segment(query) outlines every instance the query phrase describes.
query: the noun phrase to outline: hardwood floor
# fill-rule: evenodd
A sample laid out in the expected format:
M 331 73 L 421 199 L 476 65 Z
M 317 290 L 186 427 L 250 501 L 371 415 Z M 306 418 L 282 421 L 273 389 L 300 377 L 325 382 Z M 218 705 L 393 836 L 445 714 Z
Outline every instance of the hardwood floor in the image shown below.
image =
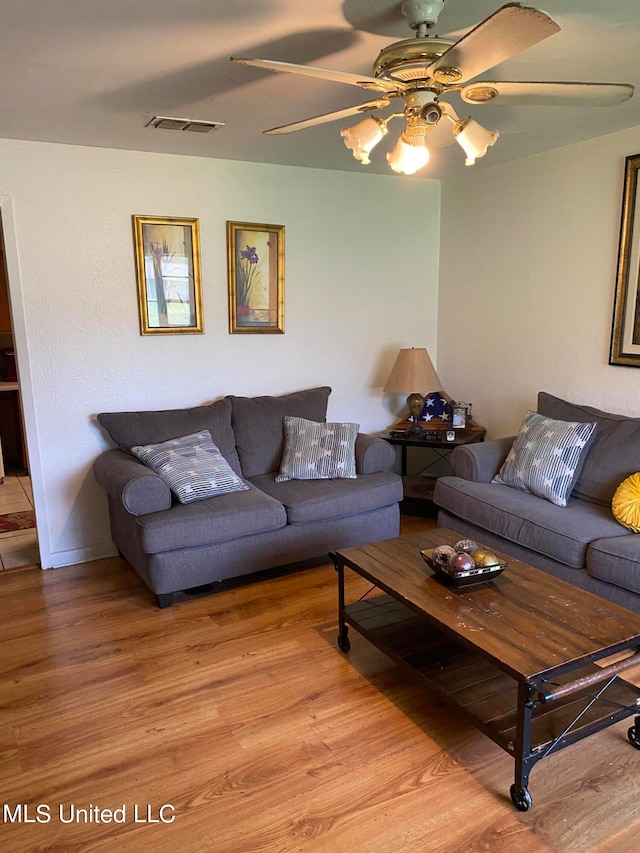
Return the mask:
M 336 648 L 336 572 L 327 565 L 194 599 L 161 611 L 126 562 L 115 558 L 63 569 L 3 574 L 0 578 L 3 614 L 0 624 L 0 781 L 5 808 L 0 833 L 1 851 L 123 851 L 244 853 L 298 851 L 346 853 L 410 853 L 470 851 L 493 853 L 635 853 L 640 847 L 640 814 L 637 808 L 640 755 L 626 740 L 627 724 L 619 724 L 542 761 L 533 771 L 529 787 L 535 804 L 529 813 L 517 812 L 508 798 L 514 764 L 506 754 L 452 711 L 404 679 L 387 659 L 353 631 L 349 657 Z M 356 598 L 368 589 L 361 579 L 350 577 L 348 594 Z M 432 521 L 405 518 L 403 532 L 414 532 Z M 23 804 L 30 823 L 17 821 L 17 804 Z M 107 823 L 105 809 L 116 810 L 115 817 L 125 821 Z

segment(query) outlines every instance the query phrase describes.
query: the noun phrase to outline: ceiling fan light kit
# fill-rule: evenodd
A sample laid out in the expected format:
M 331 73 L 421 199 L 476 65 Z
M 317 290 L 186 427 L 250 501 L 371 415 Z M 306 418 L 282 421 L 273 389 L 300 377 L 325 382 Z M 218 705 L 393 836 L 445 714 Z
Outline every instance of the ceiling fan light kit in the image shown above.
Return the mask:
M 408 175 L 414 174 L 426 165 L 430 158 L 430 152 L 426 145 L 426 140 L 424 135 L 416 135 L 410 141 L 403 130 L 396 145 L 393 150 L 386 155 L 387 160 L 391 169 L 397 173 Z
M 499 136 L 499 131 L 489 131 L 470 117 L 458 121 L 454 124 L 453 131 L 456 140 L 463 149 L 467 156 L 465 162 L 467 166 L 474 165 L 476 160 L 486 154 L 487 148 L 495 144 Z
M 428 142 L 437 148 L 457 141 L 466 154 L 466 165 L 473 165 L 498 140 L 499 132 L 486 129 L 471 117 L 460 118 L 445 96 L 455 92 L 465 102 L 477 105 L 494 102 L 508 105 L 613 106 L 630 98 L 635 90 L 631 84 L 578 82 L 502 82 L 475 80 L 477 76 L 558 32 L 560 26 L 544 12 L 518 3 L 507 3 L 456 41 L 427 34 L 437 23 L 446 0 L 406 0 L 398 6 L 416 37 L 390 44 L 381 51 L 373 65 L 373 77 L 272 60 L 231 58 L 236 62 L 274 71 L 292 73 L 355 86 L 379 95 L 377 100 L 268 130 L 267 134 L 284 134 L 386 107 L 394 97 L 403 100 L 403 110 L 384 117 L 372 115 L 350 128 L 342 128 L 340 132 L 346 146 L 363 165 L 370 164 L 369 154 L 387 133 L 387 124 L 392 118 L 404 117 L 406 124 L 387 160 L 393 171 L 413 175 L 425 166 L 430 158 Z
M 370 116 L 350 128 L 342 128 L 340 133 L 344 140 L 345 146 L 352 151 L 354 158 L 366 165 L 370 163 L 369 154 L 388 131 L 387 122 L 376 116 Z

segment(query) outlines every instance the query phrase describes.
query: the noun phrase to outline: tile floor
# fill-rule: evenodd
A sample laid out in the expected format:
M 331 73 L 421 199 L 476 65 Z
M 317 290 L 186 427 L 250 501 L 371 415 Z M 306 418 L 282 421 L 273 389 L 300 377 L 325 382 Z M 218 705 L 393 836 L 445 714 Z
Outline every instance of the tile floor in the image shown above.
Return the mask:
M 0 533 L 0 570 L 10 570 L 28 566 L 39 566 L 39 554 L 36 529 L 28 529 L 6 533 Z M 25 511 L 33 508 L 33 498 L 30 477 L 8 474 L 0 486 L 0 514 Z

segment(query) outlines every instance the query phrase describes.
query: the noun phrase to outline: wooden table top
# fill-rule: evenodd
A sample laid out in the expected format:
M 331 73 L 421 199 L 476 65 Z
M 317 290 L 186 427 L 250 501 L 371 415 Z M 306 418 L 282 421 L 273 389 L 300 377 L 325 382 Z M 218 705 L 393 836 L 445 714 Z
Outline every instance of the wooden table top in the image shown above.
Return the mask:
M 393 596 L 425 616 L 441 629 L 472 649 L 479 651 L 519 681 L 527 681 L 543 674 L 548 677 L 556 670 L 567 669 L 567 664 L 576 665 L 640 645 L 640 616 L 491 548 L 509 566 L 495 580 L 470 587 L 453 588 L 437 578 L 421 557 L 420 549 L 454 543 L 463 537 L 454 531 L 440 528 L 434 530 L 339 550 L 338 555 L 344 563 Z

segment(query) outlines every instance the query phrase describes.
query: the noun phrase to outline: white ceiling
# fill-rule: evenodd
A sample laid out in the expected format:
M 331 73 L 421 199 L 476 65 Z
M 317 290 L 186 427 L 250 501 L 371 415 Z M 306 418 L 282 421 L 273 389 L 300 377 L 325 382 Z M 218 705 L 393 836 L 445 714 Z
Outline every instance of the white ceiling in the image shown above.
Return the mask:
M 151 0 L 0 0 L 0 137 L 77 144 L 343 170 L 390 174 L 384 154 L 395 142 L 394 122 L 386 139 L 373 152 L 370 166 L 361 166 L 343 145 L 339 128 L 358 122 L 357 117 L 283 136 L 263 136 L 262 130 L 368 101 L 371 95 L 355 87 L 231 64 L 229 56 L 266 58 L 368 74 L 379 50 L 390 42 L 413 36 L 399 11 L 400 0 Z M 495 105 L 464 105 L 456 94 L 450 97 L 460 115 L 470 114 L 488 128 L 500 130 L 500 138 L 474 168 L 484 167 L 640 124 L 640 2 L 636 0 L 545 0 L 540 6 L 560 24 L 562 31 L 481 76 L 486 79 L 628 82 L 636 86 L 636 96 L 622 105 L 607 108 L 511 107 Z M 456 38 L 502 5 L 501 0 L 447 0 L 435 32 Z M 226 127 L 207 135 L 145 128 L 155 114 L 224 122 Z M 454 144 L 437 152 L 421 176 L 437 178 L 465 168 L 463 151 Z

